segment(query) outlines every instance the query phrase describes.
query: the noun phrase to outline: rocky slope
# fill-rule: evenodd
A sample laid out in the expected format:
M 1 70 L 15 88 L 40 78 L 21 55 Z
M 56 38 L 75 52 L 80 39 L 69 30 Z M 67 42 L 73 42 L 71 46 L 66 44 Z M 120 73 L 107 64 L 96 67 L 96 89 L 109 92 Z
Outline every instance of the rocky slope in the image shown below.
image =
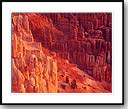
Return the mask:
M 12 16 L 12 92 L 39 92 L 37 93 L 46 92 L 111 92 L 111 14 L 90 14 L 92 15 L 84 14 L 79 15 L 75 14 L 52 14 L 30 13 L 13 13 Z

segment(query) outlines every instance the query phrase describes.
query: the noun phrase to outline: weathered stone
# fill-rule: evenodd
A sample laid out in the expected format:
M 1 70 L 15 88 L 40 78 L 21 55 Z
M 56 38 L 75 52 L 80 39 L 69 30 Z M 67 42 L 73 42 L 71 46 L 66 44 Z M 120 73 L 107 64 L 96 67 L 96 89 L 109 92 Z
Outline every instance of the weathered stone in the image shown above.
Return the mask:
M 107 13 L 78 13 L 80 14 L 74 13 L 52 13 L 38 14 L 34 13 L 32 14 L 28 13 L 24 14 L 16 13 L 12 15 L 12 60 L 13 58 L 12 67 L 12 92 L 32 92 L 30 93 L 37 92 L 64 92 L 62 91 L 71 92 L 107 92 L 103 90 L 111 90 L 111 75 L 112 77 L 111 62 L 112 58 L 111 53 L 112 48 L 111 39 L 111 14 Z M 110 86 L 103 85 L 104 89 L 97 81 L 101 82 L 104 81 L 108 84 L 110 84 Z M 78 87 L 74 87 L 75 83 L 69 83 L 74 80 L 75 79 Z M 64 83 L 67 75 L 69 79 L 68 84 Z M 83 74 L 82 72 L 90 74 L 87 76 L 82 76 Z M 88 82 L 89 84 L 93 84 L 94 90 L 91 85 L 84 86 Z M 61 88 L 61 84 L 65 84 L 65 88 Z M 63 77 L 59 76 L 63 74 Z M 99 89 L 96 87 L 100 87 Z M 88 76 L 91 75 L 92 77 Z

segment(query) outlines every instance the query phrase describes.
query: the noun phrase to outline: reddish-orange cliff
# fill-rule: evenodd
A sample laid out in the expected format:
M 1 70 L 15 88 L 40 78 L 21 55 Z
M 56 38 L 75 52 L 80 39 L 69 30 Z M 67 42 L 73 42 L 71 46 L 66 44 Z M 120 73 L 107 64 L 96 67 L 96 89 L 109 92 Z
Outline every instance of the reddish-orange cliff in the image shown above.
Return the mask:
M 111 13 L 93 14 L 76 14 L 70 13 L 64 14 L 60 13 L 56 14 L 54 13 L 50 14 L 32 13 L 13 13 L 12 16 L 12 92 L 23 92 L 21 93 L 30 92 L 32 93 L 35 92 L 39 93 L 44 92 L 90 92 L 88 93 L 97 92 L 112 92 L 111 85 L 111 40 Z

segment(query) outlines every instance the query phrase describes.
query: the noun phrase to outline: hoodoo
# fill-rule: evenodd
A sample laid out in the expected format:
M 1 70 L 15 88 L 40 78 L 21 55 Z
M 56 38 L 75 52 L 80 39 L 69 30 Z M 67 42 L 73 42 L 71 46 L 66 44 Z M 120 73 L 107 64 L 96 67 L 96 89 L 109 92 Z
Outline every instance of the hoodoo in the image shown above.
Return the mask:
M 111 13 L 12 13 L 12 92 L 31 93 L 56 92 L 76 92 L 103 93 L 112 91 L 111 81 L 112 77 L 112 44 L 111 40 L 112 30 L 112 17 Z

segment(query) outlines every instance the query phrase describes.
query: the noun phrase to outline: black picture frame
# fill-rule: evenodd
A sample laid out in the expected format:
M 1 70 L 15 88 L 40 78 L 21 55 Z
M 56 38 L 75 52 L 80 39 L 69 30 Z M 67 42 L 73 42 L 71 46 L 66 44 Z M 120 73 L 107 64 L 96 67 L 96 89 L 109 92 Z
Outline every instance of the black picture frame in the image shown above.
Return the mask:
M 0 90 L 1 88 L 0 93 L 1 97 L 0 100 L 0 104 L 3 105 L 124 105 L 124 0 L 105 0 L 107 1 L 103 0 L 88 0 L 84 1 L 80 0 L 77 2 L 121 2 L 122 4 L 122 103 L 3 103 L 2 100 L 2 96 L 3 98 L 2 93 L 2 85 L 4 84 L 2 84 L 1 85 Z M 21 2 L 26 2 L 26 1 L 27 0 L 3 0 L 0 2 L 0 6 L 1 18 L 0 16 L 1 20 L 0 19 L 1 23 L 1 32 L 0 32 L 2 37 L 1 36 L 0 40 L 1 38 L 1 45 L 0 47 L 1 51 L 2 54 L 2 38 L 3 37 L 5 36 L 2 36 L 2 4 L 4 2 L 18 2 L 16 1 Z M 54 1 L 57 2 L 68 2 L 66 1 L 70 2 L 74 2 L 70 0 L 71 1 L 65 0 L 61 0 L 61 1 L 59 0 Z M 5 61 L 3 60 L 2 59 L 2 55 L 1 53 L 1 59 L 0 57 L 1 61 L 1 71 L 2 71 L 2 61 Z M 5 72 L 0 73 L 0 77 L 1 83 L 2 83 L 2 79 L 2 74 L 4 73 Z M 43 2 L 53 2 L 51 1 L 43 0 Z M 34 1 L 28 0 L 27 1 L 27 2 L 33 2 Z M 35 1 L 38 2 L 42 2 L 40 1 Z

